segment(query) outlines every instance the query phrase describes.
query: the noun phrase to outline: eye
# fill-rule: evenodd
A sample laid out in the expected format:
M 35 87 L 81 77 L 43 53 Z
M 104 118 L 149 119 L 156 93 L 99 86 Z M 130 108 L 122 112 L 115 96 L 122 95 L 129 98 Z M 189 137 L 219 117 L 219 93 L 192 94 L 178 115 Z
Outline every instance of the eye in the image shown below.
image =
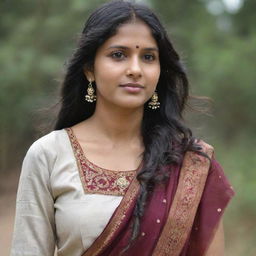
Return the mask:
M 116 51 L 114 52 L 113 52 L 109 55 L 113 58 L 119 60 L 124 59 L 126 57 L 122 51 Z
M 147 61 L 154 61 L 155 60 L 155 56 L 152 54 L 146 54 L 142 57 Z

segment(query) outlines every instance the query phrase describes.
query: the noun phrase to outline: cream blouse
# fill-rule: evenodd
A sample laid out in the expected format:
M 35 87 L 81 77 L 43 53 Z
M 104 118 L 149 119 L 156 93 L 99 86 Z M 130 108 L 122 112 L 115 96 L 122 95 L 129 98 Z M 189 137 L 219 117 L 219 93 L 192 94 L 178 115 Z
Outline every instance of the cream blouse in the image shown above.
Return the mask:
M 54 131 L 38 140 L 31 146 L 26 155 L 23 163 L 17 195 L 15 224 L 11 252 L 12 256 L 24 255 L 25 256 L 54 256 L 55 246 L 57 246 L 57 252 L 59 256 L 80 256 L 94 241 L 100 234 L 110 219 L 115 210 L 120 203 L 123 195 L 99 194 L 87 193 L 81 180 L 81 175 L 71 142 L 66 130 Z

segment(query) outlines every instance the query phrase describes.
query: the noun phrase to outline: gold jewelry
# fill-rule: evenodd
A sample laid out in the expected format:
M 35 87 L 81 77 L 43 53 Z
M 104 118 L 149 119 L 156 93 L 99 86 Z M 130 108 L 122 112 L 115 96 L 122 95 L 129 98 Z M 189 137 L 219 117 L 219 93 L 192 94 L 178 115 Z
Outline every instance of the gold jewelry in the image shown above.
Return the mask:
M 85 95 L 85 99 L 86 101 L 91 103 L 95 101 L 96 101 L 97 97 L 94 93 L 95 91 L 92 85 L 92 81 L 89 81 L 89 82 L 87 90 L 87 94 Z
M 150 103 L 149 101 L 148 106 L 149 108 L 154 110 L 160 108 L 160 102 L 158 100 L 158 95 L 156 91 L 155 91 L 151 98 Z

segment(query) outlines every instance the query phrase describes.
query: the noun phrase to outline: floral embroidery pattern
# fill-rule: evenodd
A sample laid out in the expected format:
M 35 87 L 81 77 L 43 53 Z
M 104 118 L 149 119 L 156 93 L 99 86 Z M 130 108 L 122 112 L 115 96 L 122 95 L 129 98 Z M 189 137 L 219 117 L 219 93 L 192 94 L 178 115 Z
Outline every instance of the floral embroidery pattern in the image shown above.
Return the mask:
M 80 177 L 82 182 L 83 188 L 86 193 L 95 193 L 109 195 L 123 196 L 126 192 L 131 182 L 134 178 L 136 174 L 136 171 L 113 171 L 101 168 L 97 166 L 88 160 L 85 156 L 82 149 L 75 136 L 71 128 L 67 128 L 66 130 L 68 134 L 78 166 Z

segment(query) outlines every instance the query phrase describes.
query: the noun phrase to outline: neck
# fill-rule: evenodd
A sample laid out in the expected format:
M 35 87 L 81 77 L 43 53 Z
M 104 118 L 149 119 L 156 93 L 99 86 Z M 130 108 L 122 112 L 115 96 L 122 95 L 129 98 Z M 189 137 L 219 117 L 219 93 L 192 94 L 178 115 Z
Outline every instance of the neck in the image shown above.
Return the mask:
M 90 123 L 94 126 L 97 132 L 103 136 L 108 140 L 112 141 L 114 143 L 123 143 L 127 142 L 131 143 L 133 141 L 137 141 L 141 139 L 141 129 L 143 114 L 143 107 L 135 109 L 126 109 L 117 107 L 113 108 L 109 108 L 97 105 L 95 111 L 93 115 L 90 119 Z

